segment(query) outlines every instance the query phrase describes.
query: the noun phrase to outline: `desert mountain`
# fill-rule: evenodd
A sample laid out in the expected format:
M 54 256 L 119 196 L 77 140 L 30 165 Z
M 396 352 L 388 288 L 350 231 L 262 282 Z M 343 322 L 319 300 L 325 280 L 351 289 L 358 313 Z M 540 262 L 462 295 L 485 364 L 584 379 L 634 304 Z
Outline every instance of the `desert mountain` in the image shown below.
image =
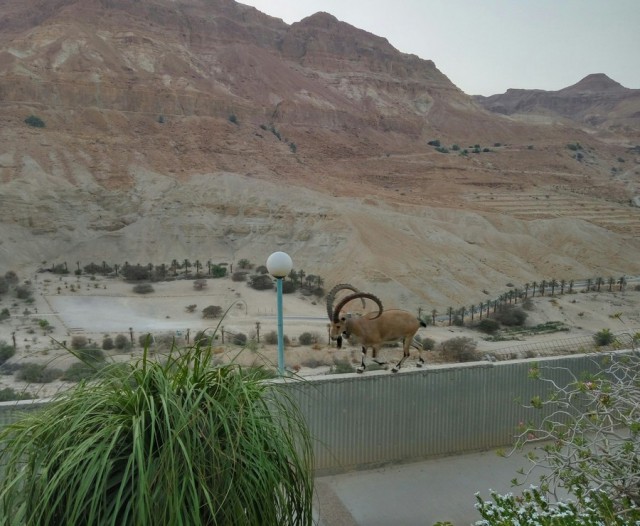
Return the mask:
M 260 265 L 274 249 L 290 252 L 296 268 L 322 276 L 328 286 L 345 280 L 380 295 L 387 304 L 435 308 L 474 303 L 505 291 L 507 283 L 640 274 L 640 210 L 631 204 L 638 191 L 640 164 L 637 129 L 619 126 L 603 128 L 569 119 L 520 119 L 491 112 L 455 86 L 431 61 L 397 51 L 385 40 L 321 12 L 291 25 L 231 0 L 5 0 L 0 7 L 0 100 L 3 116 L 0 131 L 0 269 L 96 262 L 166 263 L 184 259 L 232 263 L 243 257 Z
M 505 93 L 488 97 L 474 96 L 474 100 L 490 111 L 507 115 L 555 117 L 569 119 L 575 122 L 636 137 L 640 134 L 640 89 L 628 89 L 604 74 L 591 74 L 572 86 L 556 91 L 510 89 Z

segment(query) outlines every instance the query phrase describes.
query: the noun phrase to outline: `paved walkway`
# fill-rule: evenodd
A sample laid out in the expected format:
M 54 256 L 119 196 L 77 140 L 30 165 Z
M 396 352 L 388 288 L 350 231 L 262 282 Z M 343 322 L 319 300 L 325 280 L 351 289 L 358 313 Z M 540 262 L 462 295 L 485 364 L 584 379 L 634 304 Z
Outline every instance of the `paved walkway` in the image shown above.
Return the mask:
M 475 508 L 475 493 L 479 492 L 483 499 L 490 500 L 490 489 L 496 490 L 500 493 L 519 493 L 519 488 L 511 487 L 511 480 L 519 476 L 517 472 L 519 468 L 528 468 L 530 464 L 520 453 L 509 458 L 498 456 L 495 450 L 478 453 L 440 458 L 425 461 L 339 475 L 316 478 L 316 511 L 320 526 L 432 526 L 439 521 L 448 521 L 456 526 L 471 525 L 482 518 Z M 539 481 L 535 476 L 528 480 L 526 487 Z

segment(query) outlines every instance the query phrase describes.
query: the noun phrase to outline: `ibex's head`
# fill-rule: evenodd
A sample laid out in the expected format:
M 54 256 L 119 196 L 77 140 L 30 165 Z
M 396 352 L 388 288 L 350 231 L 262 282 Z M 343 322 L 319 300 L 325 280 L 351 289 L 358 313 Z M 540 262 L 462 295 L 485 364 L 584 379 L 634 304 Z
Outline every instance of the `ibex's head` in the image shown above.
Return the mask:
M 341 314 L 341 311 L 346 304 L 356 299 L 361 299 L 364 307 L 364 299 L 370 299 L 378 305 L 379 311 L 377 315 L 367 319 L 375 319 L 380 316 L 383 311 L 383 307 L 381 301 L 375 296 L 373 294 L 361 292 L 357 292 L 344 298 L 336 305 L 331 317 L 331 321 L 330 336 L 332 340 L 337 340 L 337 344 L 338 348 L 341 348 L 343 336 L 348 338 L 350 335 L 348 327 L 348 318 L 345 314 Z
M 356 288 L 349 284 L 343 283 L 335 285 L 327 294 L 326 299 L 327 314 L 329 321 L 333 321 L 334 303 L 336 294 L 342 290 L 349 290 L 355 293 L 360 292 Z M 338 348 L 340 348 L 342 343 L 342 339 L 340 336 L 338 339 Z M 364 308 L 364 300 L 362 300 L 363 306 Z

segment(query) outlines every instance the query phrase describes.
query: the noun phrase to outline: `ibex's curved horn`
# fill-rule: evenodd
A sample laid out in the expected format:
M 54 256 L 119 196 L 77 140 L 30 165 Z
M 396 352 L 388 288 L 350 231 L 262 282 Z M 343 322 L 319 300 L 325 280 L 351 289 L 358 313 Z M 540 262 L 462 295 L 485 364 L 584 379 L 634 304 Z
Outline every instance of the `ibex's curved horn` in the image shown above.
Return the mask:
M 362 299 L 364 304 L 364 299 L 370 299 L 378 305 L 379 311 L 376 316 L 368 319 L 375 319 L 381 315 L 383 311 L 383 306 L 380 299 L 374 295 L 369 293 L 361 292 L 357 292 L 346 297 L 341 300 L 336 306 L 334 311 L 332 314 L 332 321 L 336 324 L 339 320 L 339 314 L 342 309 L 346 304 L 355 299 Z
M 338 284 L 332 288 L 330 292 L 327 295 L 326 299 L 327 313 L 329 320 L 333 319 L 333 304 L 335 300 L 335 296 L 339 291 L 344 290 L 350 290 L 355 293 L 360 292 L 356 288 L 349 284 L 343 283 L 342 284 Z M 363 301 L 363 307 L 364 305 L 364 299 Z

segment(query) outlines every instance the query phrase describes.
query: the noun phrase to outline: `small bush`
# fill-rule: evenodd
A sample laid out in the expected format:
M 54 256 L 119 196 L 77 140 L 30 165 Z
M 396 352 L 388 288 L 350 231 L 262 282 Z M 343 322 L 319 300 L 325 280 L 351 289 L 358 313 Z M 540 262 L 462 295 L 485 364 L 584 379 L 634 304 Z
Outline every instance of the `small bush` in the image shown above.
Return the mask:
M 205 279 L 198 279 L 194 280 L 193 285 L 194 289 L 200 291 L 206 288 L 207 286 L 207 280 Z M 195 310 L 195 304 L 193 307 L 194 307 Z
M 24 391 L 16 391 L 15 389 L 7 387 L 7 388 L 0 389 L 0 402 L 12 401 L 21 400 L 33 399 L 34 397 L 31 393 Z
M 296 291 L 296 287 L 295 284 L 291 281 L 283 281 L 282 284 L 282 290 L 283 294 L 288 294 L 292 293 Z
M 442 355 L 447 361 L 456 362 L 464 362 L 475 361 L 480 358 L 477 348 L 477 344 L 473 339 L 466 337 L 457 337 L 446 341 L 441 344 L 440 349 Z
M 18 380 L 25 381 L 31 383 L 49 383 L 56 379 L 60 378 L 63 372 L 59 369 L 48 369 L 46 365 L 33 363 L 25 363 L 18 371 L 16 376 Z
M 0 312 L 0 321 L 10 318 L 10 312 L 8 308 L 3 308 Z
M 7 361 L 9 359 L 14 356 L 15 350 L 13 346 L 4 341 L 0 341 L 0 365 Z
M 94 347 L 92 348 L 88 348 L 80 349 L 76 351 L 76 356 L 81 360 L 89 362 L 101 362 L 105 360 L 105 356 L 103 350 Z
M 87 338 L 81 335 L 77 335 L 72 337 L 71 344 L 72 349 L 76 350 L 81 349 L 87 346 L 88 342 Z
M 479 322 L 477 326 L 478 330 L 487 334 L 493 334 L 498 331 L 500 326 L 499 322 L 494 319 L 489 318 L 485 318 Z
M 72 364 L 62 375 L 60 379 L 64 381 L 77 382 L 94 377 L 98 371 L 96 368 L 86 364 L 82 362 Z
M 494 314 L 494 318 L 503 325 L 508 326 L 520 326 L 524 325 L 528 316 L 526 312 L 522 309 L 518 307 L 512 306 L 508 306 L 505 308 L 500 310 Z
M 211 305 L 203 309 L 202 313 L 202 317 L 206 319 L 211 319 L 220 317 L 223 311 L 222 308 L 223 307 Z
M 105 350 L 112 350 L 114 347 L 114 342 L 112 338 L 110 337 L 105 337 L 103 340 L 102 345 L 102 349 Z
M 422 339 L 422 349 L 426 351 L 430 351 L 434 349 L 435 347 L 436 341 L 431 338 L 426 337 Z
M 236 345 L 242 346 L 246 345 L 247 341 L 247 335 L 243 333 L 237 333 L 233 335 L 232 339 L 232 343 Z
M 153 286 L 149 283 L 140 283 L 142 284 L 138 284 L 133 287 L 133 292 L 140 294 L 147 294 L 153 292 L 154 292 L 154 290 Z
M 313 332 L 303 332 L 298 338 L 299 343 L 302 345 L 312 345 L 316 343 L 320 340 L 320 334 Z
M 232 274 L 232 281 L 237 282 L 242 282 L 246 281 L 247 277 L 247 272 L 245 271 L 237 271 Z
M 129 338 L 123 334 L 118 334 L 114 340 L 114 344 L 116 349 L 121 350 L 127 349 L 131 346 L 130 342 L 130 338 Z
M 276 331 L 269 331 L 271 332 L 265 334 L 264 336 L 264 340 L 266 344 L 273 345 L 277 345 L 278 341 L 278 336 Z M 285 345 L 289 345 L 290 341 L 287 335 L 285 335 L 287 334 L 283 335 L 283 342 Z
M 266 274 L 256 274 L 251 277 L 248 284 L 252 288 L 256 290 L 269 290 L 274 288 L 273 279 L 270 275 Z
M 45 125 L 44 121 L 40 118 L 34 115 L 31 115 L 26 118 L 25 118 L 24 122 L 28 125 L 32 127 L 44 128 L 46 126 Z
M 594 340 L 597 346 L 605 346 L 610 344 L 614 342 L 615 337 L 611 330 L 606 328 L 601 330 L 594 335 Z

